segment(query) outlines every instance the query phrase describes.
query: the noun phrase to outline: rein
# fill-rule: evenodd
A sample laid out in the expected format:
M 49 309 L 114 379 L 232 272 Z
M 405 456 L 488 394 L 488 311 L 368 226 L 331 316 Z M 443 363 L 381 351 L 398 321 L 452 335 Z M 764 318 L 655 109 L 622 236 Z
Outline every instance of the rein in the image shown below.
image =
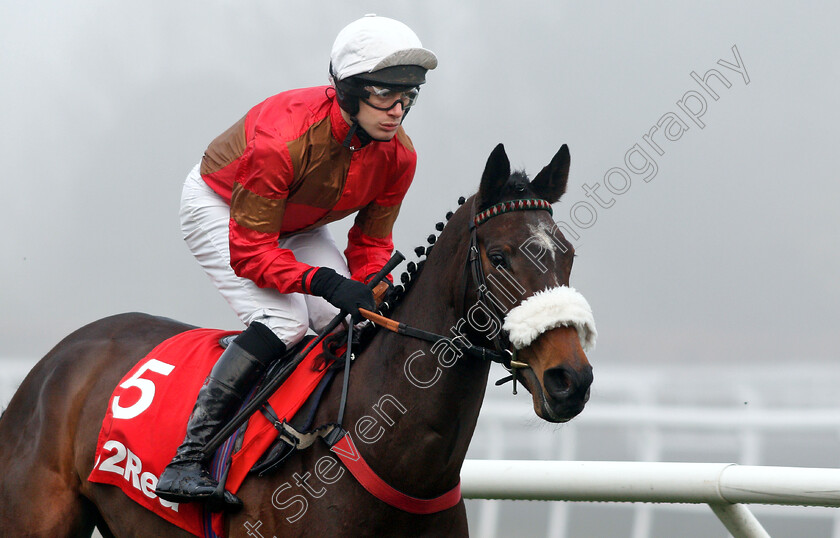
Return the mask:
M 434 343 L 446 338 L 445 336 L 415 328 L 365 309 L 360 308 L 359 311 L 364 317 L 375 324 L 398 334 L 415 338 Z M 501 364 L 506 364 L 505 357 L 497 352 L 486 348 L 470 344 L 464 346 L 457 338 L 452 340 L 459 350 L 473 357 L 494 362 Z M 455 344 L 456 340 L 459 344 Z
M 494 302 L 486 300 L 488 292 L 485 275 L 482 267 L 476 228 L 491 218 L 508 212 L 527 210 L 544 210 L 554 215 L 549 201 L 539 199 L 519 199 L 496 204 L 477 214 L 475 210 L 475 197 L 471 204 L 473 218 L 469 221 L 470 241 L 469 253 L 466 265 L 478 294 L 478 300 L 493 310 L 493 314 L 501 321 L 504 317 Z M 504 379 L 497 384 L 513 380 L 513 393 L 516 394 L 517 370 L 531 367 L 526 363 L 515 360 L 515 351 L 511 351 L 511 343 L 505 331 L 500 330 L 492 340 L 495 351 L 484 347 L 461 343 L 458 337 L 451 341 L 461 351 L 473 357 L 502 364 L 512 375 Z M 371 322 L 395 333 L 434 343 L 446 338 L 445 336 L 415 328 L 365 309 L 359 309 L 363 316 Z M 461 308 L 463 312 L 466 301 L 467 279 L 464 279 Z
M 275 426 L 298 450 L 309 446 L 319 438 L 335 453 L 358 482 L 370 493 L 387 504 L 404 511 L 417 514 L 427 514 L 439 512 L 455 506 L 461 500 L 460 483 L 442 495 L 431 499 L 421 499 L 402 493 L 386 483 L 371 469 L 354 445 L 352 439 L 342 425 L 348 394 L 347 387 L 350 365 L 354 357 L 351 352 L 352 340 L 352 325 L 348 329 L 344 380 L 337 421 L 305 434 L 297 431 L 285 422 L 275 421 Z M 512 211 L 531 210 L 541 210 L 552 211 L 549 202 L 539 199 L 520 199 L 494 205 L 479 214 L 475 214 L 475 198 L 473 200 L 472 218 L 469 223 L 470 239 L 469 253 L 465 268 L 469 273 L 476 288 L 479 300 L 490 306 L 499 320 L 504 319 L 494 302 L 486 300 L 488 290 L 482 265 L 477 235 L 477 228 L 492 217 Z M 515 360 L 515 352 L 511 351 L 511 342 L 506 332 L 501 329 L 492 340 L 495 350 L 462 342 L 457 337 L 451 341 L 460 351 L 474 357 L 502 364 L 510 372 L 515 394 L 518 370 L 529 367 L 526 363 Z M 437 342 L 447 337 L 416 328 L 365 309 L 359 308 L 361 315 L 376 325 L 398 334 L 431 342 Z M 466 303 L 467 278 L 465 278 L 463 288 L 461 311 Z
M 518 199 L 496 204 L 477 214 L 475 210 L 475 198 L 472 199 L 472 218 L 469 222 L 470 242 L 468 258 L 465 267 L 475 287 L 479 302 L 492 309 L 492 314 L 501 321 L 505 317 L 494 302 L 486 300 L 489 292 L 487 286 L 478 245 L 477 228 L 491 218 L 508 212 L 527 210 L 546 210 L 553 216 L 551 204 L 544 199 Z M 465 344 L 457 337 L 451 341 L 459 350 L 473 357 L 499 363 L 512 374 L 495 383 L 499 385 L 513 381 L 513 395 L 517 394 L 518 370 L 531 368 L 527 363 L 516 360 L 516 352 L 511 350 L 511 343 L 507 332 L 500 330 L 492 340 L 495 350 L 469 343 Z M 415 338 L 434 343 L 448 337 L 416 328 L 365 309 L 360 309 L 360 313 L 367 319 L 377 325 L 398 334 Z M 468 279 L 464 278 L 462 288 L 460 310 L 464 312 Z
M 429 499 L 421 499 L 402 493 L 386 483 L 371 469 L 355 446 L 350 435 L 342 426 L 348 395 L 349 369 L 354 357 L 352 353 L 352 324 L 348 329 L 343 385 L 337 421 L 304 433 L 295 430 L 285 420 L 281 421 L 270 413 L 266 415 L 280 433 L 280 438 L 298 450 L 311 446 L 318 438 L 322 440 L 335 453 L 358 482 L 370 493 L 382 501 L 398 509 L 414 514 L 431 514 L 451 508 L 461 501 L 460 483 L 442 495 Z M 488 291 L 478 244 L 477 228 L 492 217 L 512 211 L 529 210 L 541 210 L 552 211 L 549 202 L 539 199 L 520 199 L 494 205 L 478 214 L 475 213 L 475 199 L 473 199 L 472 217 L 469 223 L 470 239 L 469 253 L 465 268 L 469 273 L 477 291 L 478 299 L 491 309 L 500 321 L 504 318 L 493 301 L 486 301 Z M 518 370 L 529 367 L 526 363 L 515 360 L 515 352 L 511 350 L 511 343 L 507 332 L 501 329 L 492 340 L 495 350 L 462 342 L 457 337 L 451 341 L 463 352 L 474 357 L 502 364 L 513 375 L 502 381 L 513 380 L 515 395 Z M 359 312 L 373 323 L 398 334 L 432 342 L 441 341 L 445 336 L 415 328 L 360 307 Z M 396 252 L 394 257 L 378 275 L 376 281 L 401 261 L 402 255 Z M 467 278 L 463 278 L 462 309 L 466 303 Z

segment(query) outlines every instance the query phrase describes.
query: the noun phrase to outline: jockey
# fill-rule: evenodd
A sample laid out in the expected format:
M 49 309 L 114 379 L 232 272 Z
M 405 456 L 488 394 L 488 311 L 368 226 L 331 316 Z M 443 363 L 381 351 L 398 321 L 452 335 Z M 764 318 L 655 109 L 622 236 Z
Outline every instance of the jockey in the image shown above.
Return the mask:
M 319 332 L 342 309 L 359 322 L 359 308 L 374 309 L 374 296 L 365 283 L 386 264 L 393 250 L 392 229 L 403 198 L 413 178 L 417 154 L 400 124 L 416 101 L 427 70 L 436 68 L 437 60 L 407 25 L 389 18 L 368 15 L 341 29 L 330 52 L 330 85 L 282 92 L 253 107 L 243 118 L 210 143 L 202 159 L 187 177 L 182 194 L 180 217 L 185 243 L 247 327 L 224 351 L 201 388 L 188 423 L 184 441 L 160 477 L 156 491 L 161 498 L 176 502 L 210 500 L 218 484 L 210 475 L 200 448 L 232 417 L 265 368 L 301 341 L 309 328 Z M 355 213 L 343 257 L 325 225 Z M 229 492 L 225 502 L 237 502 Z

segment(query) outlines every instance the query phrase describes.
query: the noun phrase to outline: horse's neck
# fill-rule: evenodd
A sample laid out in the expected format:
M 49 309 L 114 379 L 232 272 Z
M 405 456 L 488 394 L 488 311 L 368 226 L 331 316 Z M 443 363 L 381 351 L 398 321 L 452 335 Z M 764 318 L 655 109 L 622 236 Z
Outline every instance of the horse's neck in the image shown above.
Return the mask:
M 364 383 L 366 398 L 356 399 L 353 414 L 359 422 L 352 426 L 358 439 L 365 430 L 369 440 L 376 439 L 366 445 L 363 438 L 361 451 L 372 453 L 378 467 L 398 488 L 402 487 L 416 496 L 434 496 L 456 483 L 480 410 L 489 371 L 489 364 L 463 355 L 451 364 L 455 356 L 451 347 L 434 345 L 421 340 L 381 331 L 357 363 L 351 383 Z M 437 264 L 431 266 L 427 264 L 418 280 L 393 314 L 393 318 L 408 325 L 452 338 L 460 317 L 453 300 L 462 288 L 463 269 L 450 267 L 446 272 Z

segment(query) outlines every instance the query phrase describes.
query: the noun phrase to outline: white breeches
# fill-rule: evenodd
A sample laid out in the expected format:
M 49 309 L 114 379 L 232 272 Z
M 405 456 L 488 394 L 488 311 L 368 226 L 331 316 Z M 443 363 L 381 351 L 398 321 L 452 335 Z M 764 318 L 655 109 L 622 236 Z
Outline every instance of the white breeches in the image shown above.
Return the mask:
M 338 314 L 338 310 L 322 298 L 298 293 L 283 294 L 274 289 L 260 288 L 251 280 L 237 276 L 230 265 L 229 236 L 230 206 L 202 180 L 198 164 L 188 175 L 182 192 L 180 216 L 184 241 L 212 281 L 246 326 L 257 320 L 267 326 L 289 347 L 299 342 L 305 335 L 309 327 L 318 332 Z M 350 277 L 347 264 L 327 228 L 321 227 L 280 239 L 277 246 L 292 251 L 298 261 L 314 266 L 330 267 L 343 276 Z

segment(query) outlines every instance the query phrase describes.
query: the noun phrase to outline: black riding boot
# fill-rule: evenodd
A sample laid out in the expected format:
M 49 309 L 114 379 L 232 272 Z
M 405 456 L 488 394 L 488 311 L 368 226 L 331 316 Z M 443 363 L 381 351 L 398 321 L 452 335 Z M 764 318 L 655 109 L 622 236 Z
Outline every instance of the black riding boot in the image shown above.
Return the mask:
M 211 499 L 218 486 L 218 482 L 212 478 L 208 469 L 210 458 L 205 458 L 201 450 L 206 444 L 237 411 L 249 391 L 267 366 L 285 353 L 285 346 L 273 332 L 264 325 L 255 322 L 233 340 L 220 357 L 200 390 L 193 410 L 188 422 L 184 441 L 178 448 L 174 458 L 161 474 L 155 493 L 163 499 L 174 502 L 185 502 L 214 500 L 214 504 L 242 505 L 232 493 L 226 492 L 223 499 Z

